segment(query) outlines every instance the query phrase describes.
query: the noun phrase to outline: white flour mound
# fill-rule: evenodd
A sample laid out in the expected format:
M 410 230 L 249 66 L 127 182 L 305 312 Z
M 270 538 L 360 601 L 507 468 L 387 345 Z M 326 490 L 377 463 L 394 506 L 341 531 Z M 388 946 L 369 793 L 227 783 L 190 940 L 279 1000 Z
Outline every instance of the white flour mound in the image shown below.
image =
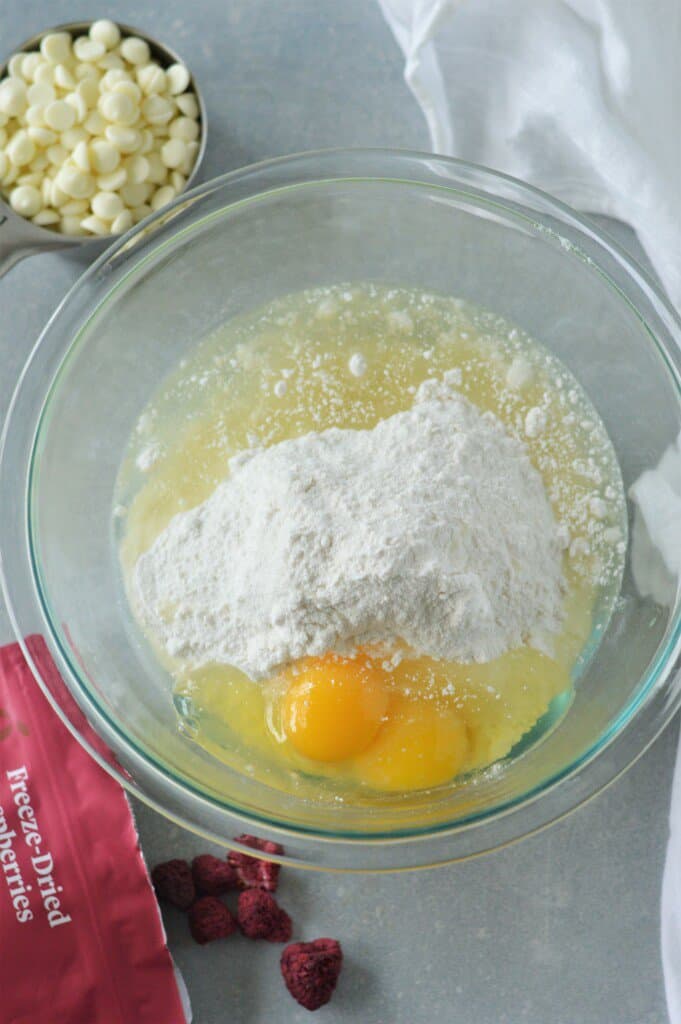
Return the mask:
M 133 596 L 142 621 L 170 653 L 196 666 L 212 662 L 233 664 L 254 679 L 265 678 L 296 658 L 328 652 L 350 653 L 360 645 L 379 644 L 390 649 L 405 644 L 415 653 L 462 662 L 487 661 L 524 642 L 548 650 L 550 634 L 560 628 L 562 603 L 561 545 L 541 477 L 531 464 L 523 444 L 509 436 L 493 414 L 484 413 L 454 390 L 455 375 L 426 382 L 419 388 L 412 408 L 380 422 L 371 430 L 331 429 L 237 455 L 229 461 L 230 475 L 199 507 L 176 516 L 134 567 Z

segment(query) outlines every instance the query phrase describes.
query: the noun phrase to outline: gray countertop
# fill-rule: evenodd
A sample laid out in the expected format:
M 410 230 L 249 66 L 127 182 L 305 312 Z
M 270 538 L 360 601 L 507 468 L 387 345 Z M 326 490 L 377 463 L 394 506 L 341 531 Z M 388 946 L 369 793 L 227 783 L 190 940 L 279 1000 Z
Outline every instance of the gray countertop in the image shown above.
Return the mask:
M 591 803 L 546 832 L 482 859 L 434 871 L 394 876 L 334 876 L 285 870 L 280 893 L 302 936 L 335 935 L 343 942 L 348 962 L 333 1002 L 319 1017 L 330 1024 L 431 1024 L 663 1024 L 666 1018 L 659 948 L 659 893 L 667 833 L 667 816 L 677 731 L 674 724 L 624 777 Z M 108 13 L 160 36 L 182 54 L 201 82 L 210 113 L 211 130 L 204 173 L 206 177 L 270 156 L 325 146 L 375 145 L 426 148 L 427 138 L 422 118 L 402 81 L 402 60 L 373 0 L 197 0 L 193 3 L 119 0 Z M 289 1024 L 310 1019 L 285 993 L 278 972 L 278 948 L 235 940 L 203 948 L 193 945 L 181 914 L 165 913 L 170 947 L 188 983 L 196 1024 Z M 44 322 L 82 268 L 74 259 L 57 254 L 24 261 L 0 282 L 0 409 L 5 412 L 17 375 Z M 31 34 L 53 24 L 107 13 L 89 0 L 32 0 L 32 4 L 0 3 L 0 38 L 5 52 Z M 206 846 L 139 803 L 134 804 L 143 847 L 149 862 L 201 852 Z M 0 641 L 11 638 L 7 617 L 0 607 Z

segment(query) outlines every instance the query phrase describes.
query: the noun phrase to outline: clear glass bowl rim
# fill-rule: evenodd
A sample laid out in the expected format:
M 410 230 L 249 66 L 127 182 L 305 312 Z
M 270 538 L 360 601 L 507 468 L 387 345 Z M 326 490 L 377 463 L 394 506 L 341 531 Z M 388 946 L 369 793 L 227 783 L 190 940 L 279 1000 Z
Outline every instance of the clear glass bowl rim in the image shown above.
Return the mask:
M 538 831 L 595 795 L 641 756 L 681 705 L 681 692 L 666 693 L 665 683 L 674 681 L 681 663 L 681 609 L 677 603 L 665 647 L 648 669 L 635 698 L 587 752 L 529 793 L 473 819 L 407 832 L 363 836 L 315 832 L 246 814 L 181 782 L 136 744 L 97 706 L 53 628 L 32 558 L 28 558 L 26 580 L 9 582 L 4 567 L 5 524 L 0 522 L 0 582 L 13 628 L 36 681 L 62 720 L 91 755 L 130 792 L 174 821 L 214 842 L 230 846 L 227 834 L 262 827 L 305 847 L 304 860 L 291 861 L 298 866 L 367 871 L 361 848 L 382 848 L 387 854 L 378 868 L 372 855 L 370 870 L 391 870 L 444 863 L 477 855 Z M 155 246 L 157 229 L 214 192 L 225 193 L 221 209 L 293 185 L 297 187 L 331 180 L 376 181 L 448 188 L 483 206 L 495 205 L 517 218 L 523 216 L 549 235 L 556 236 L 556 222 L 579 241 L 574 255 L 586 253 L 595 270 L 636 313 L 665 361 L 681 395 L 681 321 L 655 283 L 625 251 L 587 219 L 544 192 L 507 175 L 460 160 L 404 150 L 353 150 L 321 150 L 268 160 L 223 175 L 191 190 L 120 238 L 76 281 L 47 323 L 25 365 L 10 404 L 0 444 L 0 481 L 2 485 L 12 441 L 12 425 L 23 391 L 31 385 L 31 369 L 39 352 L 49 345 L 61 318 L 81 306 L 92 315 L 108 295 L 108 290 L 93 301 L 84 295 L 88 282 L 136 240 L 134 274 Z M 15 588 L 32 584 L 52 649 L 57 646 L 59 669 L 91 723 L 108 724 L 125 748 L 132 748 L 161 779 L 158 784 L 180 789 L 194 803 L 193 814 L 179 813 L 142 789 L 127 774 L 104 760 L 55 700 L 25 644 L 23 627 L 12 596 Z M 32 458 L 43 415 L 55 385 L 56 373 L 44 394 L 33 434 L 23 499 L 26 537 L 30 537 L 29 508 Z M 226 830 L 218 832 L 202 825 L 201 804 L 224 811 Z M 78 337 L 65 335 L 50 360 L 57 369 L 65 362 Z M 314 862 L 320 844 L 339 847 L 330 864 Z M 480 840 L 457 850 L 457 836 L 477 828 Z M 651 312 L 674 344 L 666 346 L 648 322 Z

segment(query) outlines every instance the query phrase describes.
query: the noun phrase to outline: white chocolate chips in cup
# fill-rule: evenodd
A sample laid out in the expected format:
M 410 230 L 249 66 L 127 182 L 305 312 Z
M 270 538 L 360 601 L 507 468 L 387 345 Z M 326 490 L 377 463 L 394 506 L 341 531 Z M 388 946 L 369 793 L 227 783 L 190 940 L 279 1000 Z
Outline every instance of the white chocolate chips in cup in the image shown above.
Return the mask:
M 39 51 L 15 53 L 8 63 L 8 74 L 0 83 L 0 192 L 17 214 L 64 234 L 101 236 L 121 233 L 180 194 L 197 158 L 200 143 L 199 104 L 189 89 L 191 76 L 182 63 L 163 68 L 152 59 L 147 41 L 133 36 L 122 38 L 118 25 L 106 19 L 93 22 L 88 34 L 74 39 L 67 31 L 44 35 Z

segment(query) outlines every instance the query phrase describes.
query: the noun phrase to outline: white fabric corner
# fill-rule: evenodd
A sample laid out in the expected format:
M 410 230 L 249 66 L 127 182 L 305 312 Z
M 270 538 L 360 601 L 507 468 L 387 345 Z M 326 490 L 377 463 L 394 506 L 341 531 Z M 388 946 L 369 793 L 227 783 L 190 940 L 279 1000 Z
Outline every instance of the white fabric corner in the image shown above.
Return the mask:
M 674 304 L 681 306 L 681 124 L 677 103 L 681 92 L 681 5 L 675 0 L 646 0 L 637 4 L 615 0 L 378 0 L 405 58 L 405 78 L 426 117 L 433 150 L 489 166 L 523 179 L 584 210 L 609 215 L 632 224 Z

